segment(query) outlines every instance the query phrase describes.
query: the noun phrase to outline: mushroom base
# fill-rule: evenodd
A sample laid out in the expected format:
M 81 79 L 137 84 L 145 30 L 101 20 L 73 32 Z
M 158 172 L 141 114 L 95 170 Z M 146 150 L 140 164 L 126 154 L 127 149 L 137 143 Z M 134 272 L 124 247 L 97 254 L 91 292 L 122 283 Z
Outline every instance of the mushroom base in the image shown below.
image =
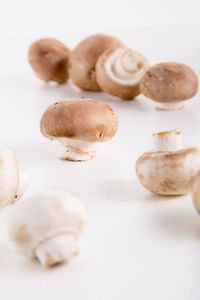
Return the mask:
M 173 102 L 157 103 L 156 105 L 156 109 L 161 110 L 175 110 L 182 109 L 184 106 L 182 101 L 178 102 Z
M 48 239 L 40 244 L 35 250 L 35 257 L 39 260 L 42 265 L 46 267 L 50 267 L 56 264 L 59 264 L 64 262 L 77 255 L 78 255 L 79 251 L 77 243 L 77 240 L 74 234 L 67 233 L 63 233 Z
M 64 160 L 77 161 L 85 161 L 93 159 L 96 155 L 95 146 L 94 148 L 94 143 L 77 140 L 66 138 L 60 138 L 59 141 L 64 147 L 63 151 L 60 157 L 60 158 Z

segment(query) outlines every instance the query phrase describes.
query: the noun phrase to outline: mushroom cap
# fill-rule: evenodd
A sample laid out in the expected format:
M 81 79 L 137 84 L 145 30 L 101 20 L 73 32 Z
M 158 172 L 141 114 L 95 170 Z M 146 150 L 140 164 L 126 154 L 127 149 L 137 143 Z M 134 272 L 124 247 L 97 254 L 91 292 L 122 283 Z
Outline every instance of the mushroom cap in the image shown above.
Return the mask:
M 19 173 L 17 161 L 15 155 L 7 148 L 1 145 L 0 146 L 0 208 L 4 208 L 3 207 L 12 203 L 15 201 L 15 197 L 17 194 L 19 182 Z
M 50 81 L 55 81 L 61 83 L 65 82 L 68 78 L 68 65 L 70 53 L 71 51 L 64 44 L 57 40 L 48 38 L 44 38 L 36 41 L 30 46 L 28 54 L 28 58 L 29 62 L 33 69 L 35 71 L 39 78 L 47 82 Z
M 192 197 L 193 203 L 198 213 L 200 214 L 200 170 L 195 177 L 194 180 L 192 188 Z
M 139 82 L 147 69 L 149 65 L 145 57 L 141 54 L 125 47 L 120 47 L 116 48 L 112 48 L 105 51 L 99 58 L 96 65 L 96 75 L 97 81 L 99 85 L 103 91 L 123 99 L 132 99 L 140 94 Z
M 153 66 L 146 72 L 141 80 L 140 85 L 141 92 L 147 97 L 155 101 L 160 102 L 176 102 L 186 100 L 193 97 L 197 93 L 198 87 L 198 78 L 196 74 L 190 67 L 180 63 L 168 62 L 157 64 Z
M 96 81 L 95 66 L 98 58 L 103 52 L 109 48 L 116 47 L 122 45 L 121 41 L 111 36 L 101 34 L 97 34 L 89 37 L 85 39 L 77 45 L 77 47 L 72 51 L 70 59 L 69 71 L 70 77 L 74 84 L 80 88 L 84 90 L 90 90 L 99 91 L 100 87 Z
M 7 225 L 10 236 L 13 243 L 18 249 L 22 253 L 29 257 L 34 257 L 34 251 L 39 244 L 47 240 L 60 234 L 66 234 L 64 233 L 74 234 L 77 239 L 84 228 L 86 221 L 86 211 L 84 205 L 74 196 L 66 191 L 54 190 L 49 190 L 47 191 L 39 192 L 23 198 L 12 207 L 7 217 Z
M 185 147 L 184 149 L 173 151 L 146 152 L 137 160 L 136 165 L 136 173 L 141 184 L 146 188 L 152 192 L 157 194 L 166 195 L 174 195 L 185 194 L 191 191 L 193 179 L 199 169 L 200 157 L 200 148 L 192 147 Z
M 63 138 L 68 138 L 81 140 L 91 142 L 102 142 L 107 140 L 113 137 L 117 131 L 118 123 L 117 118 L 114 112 L 110 106 L 102 102 L 92 99 L 81 98 L 83 99 L 66 99 L 62 101 L 55 103 L 46 109 L 41 119 L 40 126 L 41 133 L 46 137 L 50 139 Z

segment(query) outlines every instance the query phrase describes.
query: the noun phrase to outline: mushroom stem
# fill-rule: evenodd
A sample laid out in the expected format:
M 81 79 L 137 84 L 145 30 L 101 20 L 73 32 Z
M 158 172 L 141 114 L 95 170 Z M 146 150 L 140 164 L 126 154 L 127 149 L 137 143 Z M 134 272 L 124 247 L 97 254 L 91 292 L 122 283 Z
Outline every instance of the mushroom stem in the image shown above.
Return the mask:
M 183 148 L 182 136 L 182 132 L 181 131 L 173 130 L 171 131 L 169 131 L 157 133 L 153 134 L 153 150 L 154 152 L 163 151 L 174 151 L 179 150 Z
M 180 101 L 178 102 L 166 102 L 160 103 L 162 102 L 157 102 L 156 107 L 156 109 L 163 110 L 175 110 L 182 109 L 184 107 L 183 102 L 184 101 Z
M 75 139 L 65 138 L 59 138 L 59 142 L 64 146 L 64 150 L 62 154 L 61 155 L 61 159 L 65 160 L 78 161 L 86 161 L 91 159 L 95 157 L 96 156 L 95 145 L 94 143 L 83 141 Z
M 39 245 L 35 250 L 35 255 L 42 265 L 46 267 L 50 267 L 56 264 L 62 263 L 62 262 L 66 261 L 74 256 L 78 255 L 79 251 L 78 247 L 77 240 L 74 234 L 66 233 L 62 233 L 46 240 Z

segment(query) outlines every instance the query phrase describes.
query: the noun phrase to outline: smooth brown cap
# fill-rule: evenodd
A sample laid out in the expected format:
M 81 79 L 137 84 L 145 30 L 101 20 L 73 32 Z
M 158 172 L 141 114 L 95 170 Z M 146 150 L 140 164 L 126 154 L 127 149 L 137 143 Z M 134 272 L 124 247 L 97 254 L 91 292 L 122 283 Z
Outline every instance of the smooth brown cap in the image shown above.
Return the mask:
M 41 133 L 48 138 L 69 138 L 82 140 L 92 142 L 102 142 L 113 137 L 117 131 L 118 123 L 117 118 L 114 112 L 110 106 L 102 102 L 92 99 L 88 99 L 82 98 L 80 99 L 66 99 L 55 103 L 47 108 L 41 119 L 40 126 Z
M 42 80 L 47 81 L 55 81 L 60 83 L 65 82 L 68 78 L 68 66 L 70 51 L 64 44 L 57 40 L 48 38 L 44 38 L 39 40 L 35 42 L 30 46 L 28 54 L 28 58 L 29 62 L 33 69 Z
M 69 69 L 70 77 L 75 85 L 82 89 L 86 90 L 90 90 L 99 91 L 100 87 L 96 81 L 95 68 L 96 63 L 98 58 L 103 52 L 109 48 L 116 47 L 122 45 L 121 41 L 111 36 L 101 34 L 97 34 L 89 37 L 80 42 L 77 46 L 72 52 L 70 59 L 70 64 Z
M 183 64 L 171 62 L 165 62 L 167 63 L 162 63 L 152 66 L 145 74 L 141 80 L 140 85 L 141 92 L 147 97 L 148 97 L 155 101 L 160 102 L 176 102 L 189 99 L 193 97 L 197 93 L 198 89 L 198 78 L 195 72 L 189 67 Z

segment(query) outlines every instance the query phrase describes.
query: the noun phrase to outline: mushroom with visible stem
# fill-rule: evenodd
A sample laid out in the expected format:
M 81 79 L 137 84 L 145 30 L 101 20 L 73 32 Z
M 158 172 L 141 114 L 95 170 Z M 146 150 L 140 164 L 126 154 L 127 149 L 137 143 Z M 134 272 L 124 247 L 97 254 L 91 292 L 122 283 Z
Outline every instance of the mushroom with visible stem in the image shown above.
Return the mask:
M 21 197 L 25 191 L 29 181 L 29 177 L 26 173 L 19 172 L 18 164 L 15 156 L 9 149 L 4 146 L 0 145 L 0 209 L 4 207 L 17 201 L 17 200 L 21 198 Z
M 78 240 L 85 226 L 86 220 L 86 211 L 84 206 L 78 199 L 68 192 L 59 190 L 48 190 L 46 191 L 38 192 L 26 197 L 24 197 L 11 208 L 7 215 L 7 220 L 6 220 L 9 236 L 12 243 L 19 252 L 30 258 L 37 258 L 43 266 L 48 267 L 67 261 L 79 253 Z
M 110 49 L 109 49 L 102 54 L 99 58 L 96 65 L 96 75 L 97 81 L 99 85 L 103 91 L 127 100 L 132 99 L 140 94 L 139 84 L 142 77 L 148 68 L 149 66 L 148 62 L 144 56 L 138 52 L 137 52 L 125 47 L 119 47 Z
M 70 58 L 69 71 L 70 77 L 74 84 L 80 88 L 84 90 L 100 91 L 101 90 L 96 80 L 96 75 L 95 71 L 96 65 L 97 60 L 102 53 L 108 49 L 122 45 L 121 41 L 120 41 L 114 37 L 106 35 L 101 34 L 97 34 L 88 37 L 78 44 L 76 48 L 72 52 Z
M 95 142 L 102 142 L 107 141 L 115 135 L 118 125 L 118 121 L 114 112 L 110 106 L 102 102 L 92 99 L 80 98 L 82 99 L 67 99 L 55 103 L 46 109 L 41 119 L 40 126 L 41 133 L 46 137 L 52 140 L 58 140 L 64 147 L 64 151 L 62 155 L 62 159 L 76 161 L 85 161 L 94 158 L 96 154 L 94 146 Z
M 68 69 L 69 57 L 71 52 L 68 47 L 56 39 L 45 38 L 36 41 L 30 46 L 28 54 L 28 59 L 31 66 L 35 72 L 38 77 L 46 82 L 53 81 L 60 83 L 66 82 L 68 78 Z
M 192 183 L 195 176 L 200 168 L 200 148 L 194 147 L 184 146 L 182 140 L 182 132 L 175 130 L 153 134 L 153 149 L 145 153 L 139 157 L 136 163 L 136 174 L 141 184 L 147 189 L 155 194 L 166 195 L 180 195 L 189 193 L 192 187 Z
M 183 101 L 187 100 L 195 96 L 198 90 L 198 78 L 196 74 L 190 67 L 180 63 L 167 62 L 154 65 L 145 73 L 141 80 L 140 85 L 140 89 L 143 94 L 147 97 L 157 102 L 156 108 L 163 110 L 174 110 L 179 109 L 183 107 Z

